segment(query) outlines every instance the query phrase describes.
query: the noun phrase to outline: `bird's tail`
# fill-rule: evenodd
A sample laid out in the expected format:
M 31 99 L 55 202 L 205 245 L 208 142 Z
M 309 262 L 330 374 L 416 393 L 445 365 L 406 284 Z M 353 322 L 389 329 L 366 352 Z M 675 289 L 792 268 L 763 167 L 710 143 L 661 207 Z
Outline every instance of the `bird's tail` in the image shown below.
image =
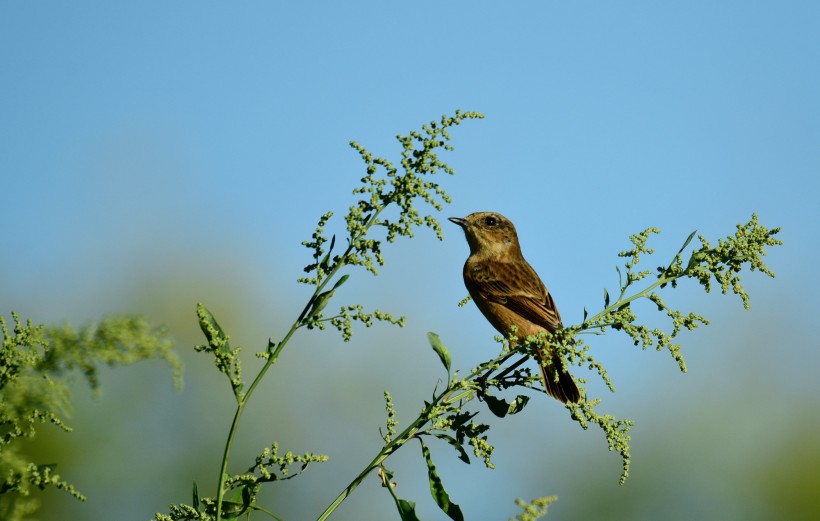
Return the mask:
M 580 392 L 572 376 L 567 372 L 562 370 L 561 361 L 557 355 L 553 355 L 551 360 L 546 364 L 539 364 L 541 371 L 542 379 L 547 393 L 554 398 L 564 403 L 578 403 L 580 400 Z M 556 382 L 555 375 L 556 371 L 558 374 L 558 379 Z

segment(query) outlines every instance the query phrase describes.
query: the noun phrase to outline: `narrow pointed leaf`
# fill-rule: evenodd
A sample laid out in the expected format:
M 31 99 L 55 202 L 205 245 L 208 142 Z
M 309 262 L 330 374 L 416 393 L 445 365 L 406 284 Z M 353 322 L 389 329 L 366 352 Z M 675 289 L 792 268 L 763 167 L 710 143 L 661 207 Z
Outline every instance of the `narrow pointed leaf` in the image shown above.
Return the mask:
M 192 504 L 193 508 L 198 511 L 199 509 L 199 503 L 200 501 L 198 493 L 198 489 L 196 481 L 193 481 L 193 486 L 192 497 L 193 495 Z
M 350 276 L 349 274 L 345 274 L 336 282 L 333 288 L 333 290 L 337 289 L 339 287 L 343 284 L 348 280 Z
M 604 293 L 605 307 L 609 307 L 610 302 L 610 298 L 608 292 L 606 288 L 604 288 Z
M 331 240 L 330 246 L 327 252 L 318 265 L 327 273 L 329 266 L 330 257 L 335 244 L 335 233 Z
M 453 446 L 458 453 L 458 458 L 467 464 L 471 464 L 468 454 L 464 448 L 462 444 L 458 443 L 456 439 L 449 435 L 444 433 L 433 433 L 434 436 L 445 441 L 452 446 Z
M 431 493 L 434 500 L 441 509 L 444 512 L 454 521 L 464 521 L 463 513 L 458 505 L 450 500 L 449 496 L 442 483 L 436 471 L 436 468 L 432 460 L 430 452 L 426 445 L 420 440 L 422 450 L 427 466 Z
M 679 254 L 683 252 L 683 251 L 690 243 L 695 236 L 698 230 L 694 230 L 688 237 L 685 241 L 683 245 L 680 249 L 678 253 Z
M 324 256 L 321 261 L 320 260 L 319 266 L 322 270 L 322 271 L 326 273 L 328 271 L 330 255 L 330 254 L 329 250 Z
M 448 350 L 442 343 L 438 335 L 432 332 L 428 332 L 427 336 L 431 346 L 438 355 L 441 361 L 448 373 L 450 372 L 451 362 L 451 358 Z

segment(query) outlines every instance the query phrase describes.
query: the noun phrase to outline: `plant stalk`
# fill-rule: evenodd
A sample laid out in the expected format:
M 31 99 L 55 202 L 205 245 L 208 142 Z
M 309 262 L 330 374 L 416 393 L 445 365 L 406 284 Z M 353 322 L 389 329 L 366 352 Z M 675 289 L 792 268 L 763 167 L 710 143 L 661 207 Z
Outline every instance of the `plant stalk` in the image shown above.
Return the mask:
M 353 250 L 358 241 L 367 234 L 384 207 L 373 213 L 360 234 L 353 238 L 339 261 L 316 288 L 307 304 L 284 338 L 269 355 L 265 363 L 256 376 L 245 394 L 239 397 L 237 407 L 230 427 L 223 454 L 218 482 L 216 508 L 216 521 L 222 521 L 222 508 L 225 492 L 224 487 L 227 476 L 228 460 L 232 443 L 239 421 L 247 403 L 259 383 L 269 369 L 276 361 L 282 350 L 296 331 L 303 325 L 302 321 L 319 295 L 340 269 L 346 265 L 345 259 Z M 361 479 L 364 479 L 364 475 L 360 475 Z M 339 503 L 345 498 L 341 498 Z

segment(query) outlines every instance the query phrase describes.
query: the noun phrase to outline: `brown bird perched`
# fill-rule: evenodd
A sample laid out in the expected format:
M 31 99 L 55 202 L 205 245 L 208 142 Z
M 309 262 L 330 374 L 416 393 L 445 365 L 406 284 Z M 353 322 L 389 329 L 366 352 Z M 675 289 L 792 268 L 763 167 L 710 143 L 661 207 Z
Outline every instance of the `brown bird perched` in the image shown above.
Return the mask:
M 507 218 L 495 212 L 477 212 L 466 217 L 448 219 L 463 228 L 470 248 L 470 254 L 463 268 L 463 278 L 470 296 L 487 320 L 505 337 L 510 333 L 512 326 L 516 326 L 516 336 L 520 338 L 546 331 L 553 333 L 563 328 L 560 316 L 551 295 L 535 271 L 523 257 L 515 228 Z M 564 403 L 581 401 L 579 389 L 570 374 L 562 370 L 560 358 L 554 352 L 549 359 L 539 363 L 544 387 L 549 395 Z M 558 368 L 558 382 L 554 377 L 555 371 L 552 367 Z

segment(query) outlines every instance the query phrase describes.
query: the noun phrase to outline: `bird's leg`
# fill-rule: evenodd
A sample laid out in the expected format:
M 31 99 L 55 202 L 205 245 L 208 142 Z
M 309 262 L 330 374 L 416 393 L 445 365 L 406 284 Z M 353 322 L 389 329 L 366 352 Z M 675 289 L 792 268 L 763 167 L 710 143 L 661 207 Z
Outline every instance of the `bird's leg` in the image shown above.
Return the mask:
M 495 379 L 501 379 L 515 369 L 524 363 L 530 356 L 526 355 L 499 374 Z M 493 370 L 489 370 L 478 380 L 482 394 L 486 389 L 487 385 L 487 381 Z M 517 353 L 511 352 L 499 362 L 499 367 L 505 363 L 511 357 Z
M 517 368 L 530 358 L 529 355 L 525 355 L 520 359 L 509 367 L 496 376 L 495 379 L 500 380 Z M 506 360 L 508 357 L 504 359 Z
M 487 381 L 489 377 L 492 373 L 494 369 L 490 369 L 482 376 L 478 380 L 479 385 L 480 389 L 480 394 L 483 394 L 487 387 Z M 499 367 L 505 363 L 509 358 L 516 353 L 510 353 L 502 359 L 499 363 Z

